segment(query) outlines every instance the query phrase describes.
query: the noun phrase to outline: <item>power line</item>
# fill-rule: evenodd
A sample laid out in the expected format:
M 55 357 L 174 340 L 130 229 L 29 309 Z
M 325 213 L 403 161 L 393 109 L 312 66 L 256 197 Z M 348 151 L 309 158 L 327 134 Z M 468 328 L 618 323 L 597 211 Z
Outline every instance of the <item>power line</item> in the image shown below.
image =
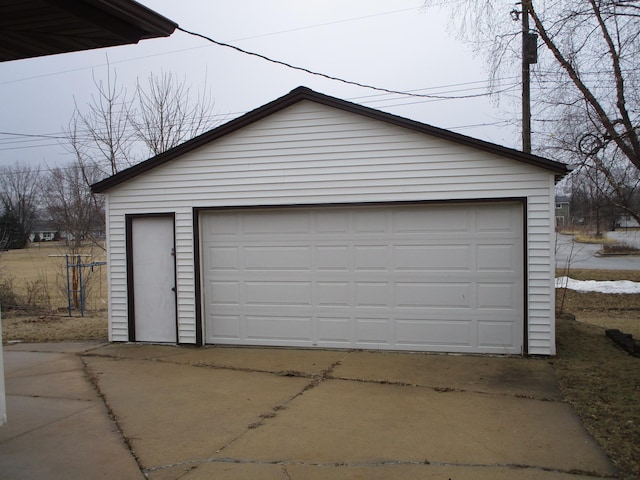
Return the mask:
M 36 134 L 0 131 L 0 136 L 6 136 L 10 138 L 0 138 L 0 151 L 6 151 L 22 149 L 55 146 L 55 143 L 37 144 L 39 142 L 47 142 L 51 140 L 67 140 L 66 132 L 60 132 Z M 484 88 L 488 84 L 487 79 L 478 81 L 464 82 L 409 90 L 409 93 L 450 89 L 449 93 L 468 91 Z M 377 93 L 348 98 L 349 102 L 360 100 L 360 104 L 371 105 L 386 102 L 396 102 L 406 97 L 404 93 L 400 95 L 388 92 Z M 450 96 L 432 94 L 424 97 L 417 101 L 386 104 L 375 108 L 392 108 L 451 99 Z M 516 87 L 518 83 L 507 83 L 519 77 L 501 77 L 493 87 L 506 87 L 492 93 L 504 93 Z M 246 111 L 207 115 L 204 120 L 215 122 L 221 119 L 229 119 L 244 115 Z M 82 140 L 90 139 L 90 135 L 86 132 L 79 132 L 78 138 Z M 133 132 L 133 127 L 129 127 L 129 133 Z M 454 88 L 454 87 L 467 87 L 470 88 Z M 31 145 L 20 145 L 22 144 L 33 144 Z
M 288 68 L 342 83 L 369 89 L 390 94 L 402 95 L 421 98 L 440 99 L 461 99 L 472 98 L 490 95 L 490 93 L 476 94 L 464 96 L 445 96 L 422 94 L 405 91 L 399 91 L 348 80 L 342 78 L 319 72 L 268 57 L 262 54 L 246 50 L 236 46 L 223 42 L 218 41 L 205 35 L 195 32 L 189 31 L 178 26 L 176 29 L 193 36 L 199 37 L 219 46 L 226 47 L 247 55 L 256 57 L 275 64 L 283 66 Z
M 474 81 L 457 83 L 437 86 L 431 87 L 427 87 L 418 89 L 406 90 L 406 92 L 423 92 L 429 90 L 433 90 L 456 87 L 466 86 L 473 85 L 477 85 L 481 84 L 482 85 L 474 88 L 485 88 L 489 82 L 489 80 L 476 80 Z M 375 94 L 362 95 L 350 98 L 351 101 L 386 96 L 390 94 L 386 93 L 377 93 Z M 514 80 L 519 80 L 519 76 L 510 76 L 496 79 L 496 82 L 502 82 Z M 370 103 L 374 101 L 372 101 L 364 103 Z M 468 90 L 474 89 L 473 87 Z

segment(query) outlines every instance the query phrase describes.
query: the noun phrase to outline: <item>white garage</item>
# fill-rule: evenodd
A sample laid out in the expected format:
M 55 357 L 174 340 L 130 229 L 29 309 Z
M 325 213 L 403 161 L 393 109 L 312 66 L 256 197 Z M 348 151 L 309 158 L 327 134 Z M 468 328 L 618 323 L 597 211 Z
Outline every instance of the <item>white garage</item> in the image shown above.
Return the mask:
M 106 194 L 109 285 L 109 328 L 110 340 L 205 345 L 244 345 L 544 355 L 555 354 L 554 255 L 554 182 L 568 171 L 565 165 L 331 97 L 301 87 L 280 98 L 181 145 L 93 185 L 93 191 Z
M 384 349 L 424 351 L 518 353 L 522 352 L 524 313 L 522 204 L 515 202 L 494 203 L 277 209 L 256 209 L 201 213 L 206 343 L 217 344 Z

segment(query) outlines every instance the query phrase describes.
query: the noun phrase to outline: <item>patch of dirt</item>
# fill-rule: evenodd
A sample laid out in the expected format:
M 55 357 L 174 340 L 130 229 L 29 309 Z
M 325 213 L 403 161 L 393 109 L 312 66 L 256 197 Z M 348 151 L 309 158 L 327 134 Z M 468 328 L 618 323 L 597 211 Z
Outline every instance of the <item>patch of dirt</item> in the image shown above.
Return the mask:
M 631 356 L 615 345 L 604 333 L 606 327 L 581 321 L 581 315 L 577 314 L 577 321 L 560 316 L 557 320 L 557 356 L 551 360 L 557 374 L 563 400 L 571 404 L 588 431 L 600 444 L 619 470 L 622 478 L 629 479 L 640 479 L 640 375 L 640 358 Z M 618 322 L 634 320 L 618 318 Z
M 76 316 L 71 317 L 51 314 L 38 314 L 10 311 L 2 311 L 2 339 L 4 344 L 11 342 L 40 343 L 53 342 L 88 341 L 107 341 L 108 337 L 107 328 L 107 312 L 87 312 L 84 317 Z
M 605 329 L 617 329 L 640 340 L 640 295 L 622 294 L 583 293 L 558 288 L 556 292 L 556 307 L 563 307 L 563 313 L 557 315 L 556 334 L 557 356 L 551 360 L 557 374 L 563 399 L 571 404 L 582 420 L 585 427 L 601 445 L 620 471 L 621 479 L 640 479 L 640 358 L 634 357 L 624 351 L 605 335 Z M 640 282 L 640 271 L 571 270 L 568 274 L 571 278 L 582 280 L 627 280 Z

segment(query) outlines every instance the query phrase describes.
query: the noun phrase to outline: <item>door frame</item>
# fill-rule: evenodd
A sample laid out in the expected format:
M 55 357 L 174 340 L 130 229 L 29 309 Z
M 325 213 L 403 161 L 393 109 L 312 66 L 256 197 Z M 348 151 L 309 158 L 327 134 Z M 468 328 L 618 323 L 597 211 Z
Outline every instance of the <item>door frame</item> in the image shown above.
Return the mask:
M 154 217 L 162 217 L 171 219 L 173 228 L 173 268 L 175 305 L 174 318 L 176 330 L 176 337 L 174 342 L 178 343 L 179 336 L 178 327 L 177 290 L 177 276 L 175 246 L 175 212 L 158 213 L 125 214 L 126 261 L 127 297 L 128 338 L 128 342 L 136 342 L 135 313 L 134 271 L 133 264 L 133 253 L 134 248 L 133 243 L 133 224 L 135 219 Z

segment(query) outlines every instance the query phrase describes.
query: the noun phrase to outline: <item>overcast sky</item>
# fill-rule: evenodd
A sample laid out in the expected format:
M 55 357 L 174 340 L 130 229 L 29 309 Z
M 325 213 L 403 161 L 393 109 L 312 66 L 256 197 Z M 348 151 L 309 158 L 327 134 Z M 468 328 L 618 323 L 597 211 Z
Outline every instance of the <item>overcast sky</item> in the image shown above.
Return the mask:
M 313 76 L 234 51 L 176 31 L 170 38 L 146 40 L 134 45 L 0 63 L 0 165 L 22 162 L 43 167 L 61 165 L 72 159 L 57 139 L 68 124 L 76 104 L 82 110 L 94 92 L 93 78 L 104 80 L 107 74 L 107 60 L 117 75 L 119 83 L 132 92 L 137 77 L 144 80 L 152 73 L 172 72 L 195 89 L 206 89 L 215 102 L 213 114 L 226 121 L 275 99 L 302 85 L 323 93 L 478 138 L 516 148 L 520 145 L 519 126 L 503 122 L 518 117 L 519 78 L 507 79 L 508 91 L 498 106 L 488 97 L 440 100 L 432 100 L 390 95 Z M 138 0 L 148 7 L 178 23 L 181 27 L 285 62 L 340 78 L 390 89 L 454 97 L 486 94 L 488 73 L 483 62 L 447 28 L 449 11 L 422 8 L 423 0 L 236 0 L 232 2 L 217 0 Z M 513 4 L 505 1 L 505 16 Z

